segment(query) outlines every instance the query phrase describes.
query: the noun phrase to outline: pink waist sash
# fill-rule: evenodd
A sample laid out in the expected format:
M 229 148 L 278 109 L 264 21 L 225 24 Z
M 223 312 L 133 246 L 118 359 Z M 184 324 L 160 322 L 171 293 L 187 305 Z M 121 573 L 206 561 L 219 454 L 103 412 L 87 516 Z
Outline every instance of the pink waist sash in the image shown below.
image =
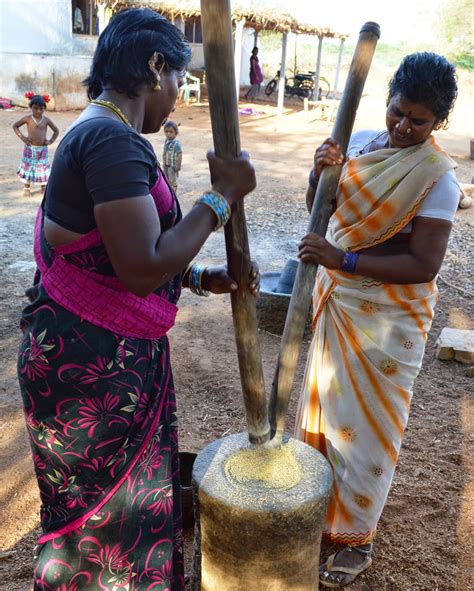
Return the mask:
M 118 278 L 105 276 L 77 267 L 66 260 L 63 255 L 73 253 L 100 245 L 102 241 L 97 229 L 93 230 L 74 243 L 52 249 L 53 262 L 49 267 L 41 254 L 42 210 L 40 207 L 36 221 L 34 251 L 36 262 L 41 273 L 41 282 L 50 298 L 70 312 L 95 325 L 127 337 L 149 339 L 156 339 L 163 336 L 173 327 L 178 309 L 176 305 L 155 294 L 151 294 L 143 299 L 128 291 Z

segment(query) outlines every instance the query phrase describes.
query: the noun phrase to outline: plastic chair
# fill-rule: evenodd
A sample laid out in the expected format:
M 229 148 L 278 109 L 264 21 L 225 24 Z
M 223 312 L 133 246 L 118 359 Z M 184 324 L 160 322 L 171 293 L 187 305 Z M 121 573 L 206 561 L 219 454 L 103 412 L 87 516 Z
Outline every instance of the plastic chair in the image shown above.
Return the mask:
M 196 98 L 197 102 L 200 103 L 201 95 L 201 83 L 199 78 L 193 75 L 186 71 L 185 78 L 185 82 L 180 88 L 180 95 L 186 104 L 189 104 L 191 96 L 192 92 Z

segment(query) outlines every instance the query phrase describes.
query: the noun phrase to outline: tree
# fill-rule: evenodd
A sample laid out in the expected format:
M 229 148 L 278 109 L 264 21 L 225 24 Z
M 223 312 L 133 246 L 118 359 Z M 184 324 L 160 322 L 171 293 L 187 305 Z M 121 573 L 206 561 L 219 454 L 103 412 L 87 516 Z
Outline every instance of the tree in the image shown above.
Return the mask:
M 447 46 L 446 50 L 458 65 L 470 69 L 474 69 L 474 4 L 473 0 L 447 0 L 445 4 L 441 6 L 439 13 L 438 29 Z

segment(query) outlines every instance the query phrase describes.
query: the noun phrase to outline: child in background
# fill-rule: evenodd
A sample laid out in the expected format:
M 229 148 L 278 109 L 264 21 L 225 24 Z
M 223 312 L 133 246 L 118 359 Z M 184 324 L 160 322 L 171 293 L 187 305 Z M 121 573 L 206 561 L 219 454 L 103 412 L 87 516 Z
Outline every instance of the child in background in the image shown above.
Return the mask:
M 177 192 L 177 181 L 182 162 L 182 150 L 180 142 L 177 138 L 178 132 L 178 127 L 175 122 L 168 120 L 164 126 L 164 131 L 166 138 L 163 151 L 163 169 L 169 183 L 175 192 Z
M 50 167 L 48 153 L 48 146 L 52 144 L 57 138 L 59 134 L 59 130 L 53 122 L 47 117 L 44 114 L 49 97 L 47 96 L 34 95 L 34 93 L 26 93 L 25 96 L 30 99 L 29 106 L 32 113 L 22 118 L 13 124 L 13 129 L 15 133 L 24 143 L 23 157 L 17 172 L 18 176 L 24 184 L 24 194 L 29 197 L 31 184 L 40 184 L 43 193 L 49 177 Z M 28 135 L 26 136 L 19 130 L 23 125 L 27 126 Z M 54 133 L 48 141 L 47 137 L 47 132 L 49 126 Z

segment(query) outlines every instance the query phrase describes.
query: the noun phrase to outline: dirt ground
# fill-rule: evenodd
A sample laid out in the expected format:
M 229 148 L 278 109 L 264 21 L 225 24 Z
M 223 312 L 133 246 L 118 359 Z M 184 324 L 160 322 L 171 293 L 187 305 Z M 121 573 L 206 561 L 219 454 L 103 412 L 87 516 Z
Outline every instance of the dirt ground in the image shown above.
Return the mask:
M 472 444 L 474 440 L 473 379 L 466 376 L 466 366 L 453 362 L 442 362 L 435 359 L 435 342 L 443 326 L 473 328 L 474 273 L 472 261 L 474 210 L 458 210 L 439 285 L 441 297 L 427 347 L 423 369 L 415 385 L 411 416 L 389 499 L 381 519 L 372 568 L 351 587 L 355 591 L 467 591 L 474 588 L 474 568 L 472 548 L 473 512 Z M 1 469 L 0 492 L 0 551 L 10 553 L 0 561 L 0 590 L 23 591 L 31 589 L 32 553 L 38 530 L 39 500 L 25 431 L 16 374 L 16 349 L 19 337 L 18 320 L 33 273 L 32 238 L 34 217 L 41 198 L 39 192 L 25 199 L 15 175 L 22 147 L 9 127 L 24 111 L 0 111 L 0 129 L 3 147 L 0 165 L 0 262 L 1 270 L 0 359 L 3 377 L 0 387 L 0 445 Z M 257 171 L 258 187 L 246 203 L 251 250 L 263 273 L 281 269 L 288 258 L 294 255 L 307 223 L 303 195 L 315 145 L 330 134 L 330 124 L 320 119 L 319 110 L 306 115 L 298 104 L 278 120 L 273 106 L 261 103 L 251 106 L 262 115 L 241 116 L 242 146 L 249 150 Z M 184 292 L 177 324 L 170 334 L 178 399 L 182 450 L 197 452 L 217 437 L 246 430 L 228 296 L 201 299 Z M 173 118 L 179 122 L 185 155 L 179 193 L 185 211 L 189 210 L 199 192 L 209 186 L 205 152 L 212 142 L 207 106 L 192 105 L 178 108 Z M 466 130 L 473 81 L 465 80 L 450 130 L 439 133 L 439 140 L 459 164 L 458 178 L 469 183 L 474 173 L 474 162 L 469 160 L 469 139 Z M 355 128 L 383 128 L 386 72 L 378 72 L 378 77 L 369 81 L 368 94 L 362 101 Z M 260 335 L 267 390 L 270 384 L 280 341 L 279 337 L 261 330 Z M 226 257 L 222 232 L 210 238 L 198 259 L 205 263 L 219 263 Z M 288 430 L 292 431 L 296 402 L 308 343 L 304 344 L 288 420 Z M 63 135 L 77 113 L 50 113 Z M 152 137 L 157 153 L 161 154 L 163 136 Z

